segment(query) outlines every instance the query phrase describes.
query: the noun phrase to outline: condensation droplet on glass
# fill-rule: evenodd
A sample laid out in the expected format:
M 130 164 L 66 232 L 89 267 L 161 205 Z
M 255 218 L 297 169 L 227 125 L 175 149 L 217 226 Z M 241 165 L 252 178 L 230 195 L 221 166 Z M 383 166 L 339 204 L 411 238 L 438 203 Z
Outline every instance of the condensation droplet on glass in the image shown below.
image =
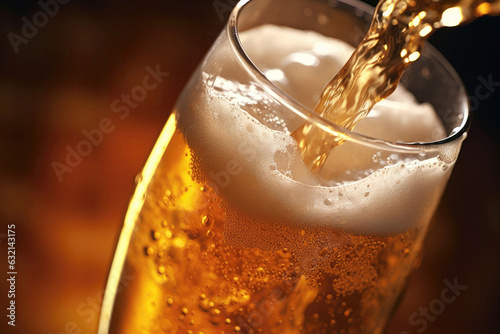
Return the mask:
M 320 13 L 317 18 L 318 23 L 321 25 L 325 25 L 328 21 L 328 19 L 325 14 L 321 13 Z
M 429 68 L 428 67 L 424 67 L 424 69 L 423 67 L 421 71 L 422 77 L 423 77 L 427 79 L 429 79 L 431 77 Z
M 247 125 L 246 123 L 246 130 L 250 133 L 252 133 L 254 129 L 253 128 L 252 124 L 248 123 Z

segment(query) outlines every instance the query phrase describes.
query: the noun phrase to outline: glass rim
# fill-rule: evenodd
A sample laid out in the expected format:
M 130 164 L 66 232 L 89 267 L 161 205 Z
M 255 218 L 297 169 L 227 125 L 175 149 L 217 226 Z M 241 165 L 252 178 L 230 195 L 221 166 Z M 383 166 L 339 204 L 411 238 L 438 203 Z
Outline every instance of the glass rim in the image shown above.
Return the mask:
M 342 127 L 321 116 L 305 106 L 271 82 L 257 66 L 252 61 L 245 51 L 240 40 L 238 26 L 239 16 L 249 2 L 257 0 L 240 0 L 231 12 L 226 28 L 227 33 L 232 46 L 236 53 L 238 59 L 245 69 L 257 83 L 259 83 L 264 90 L 280 103 L 297 115 L 309 122 L 313 123 L 324 131 L 343 137 L 350 141 L 366 146 L 405 153 L 427 151 L 435 149 L 444 145 L 449 144 L 464 137 L 470 126 L 471 114 L 467 98 L 463 99 L 461 106 L 464 111 L 462 121 L 460 125 L 456 127 L 457 131 L 453 132 L 446 137 L 437 141 L 404 143 L 377 138 L 362 134 Z M 453 67 L 440 52 L 428 42 L 426 44 L 427 51 L 445 70 L 458 85 L 466 98 L 466 91 L 463 83 Z M 357 0 L 337 0 L 337 1 L 361 10 L 373 17 L 374 7 Z

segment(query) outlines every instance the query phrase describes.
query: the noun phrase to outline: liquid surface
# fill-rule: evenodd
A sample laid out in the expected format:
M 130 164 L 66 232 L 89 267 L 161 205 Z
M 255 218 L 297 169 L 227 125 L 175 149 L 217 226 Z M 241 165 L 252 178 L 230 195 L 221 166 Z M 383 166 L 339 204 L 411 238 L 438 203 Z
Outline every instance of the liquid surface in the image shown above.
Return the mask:
M 405 69 L 420 56 L 424 43 L 435 29 L 448 26 L 455 26 L 472 20 L 477 17 L 488 14 L 500 14 L 500 1 L 464 0 L 381 0 L 378 5 L 368 32 L 348 61 L 326 86 L 314 110 L 320 115 L 346 129 L 351 129 L 368 114 L 375 104 L 389 96 L 396 88 Z M 299 144 L 302 159 L 311 171 L 318 172 L 323 166 L 332 148 L 342 143 L 342 139 L 327 133 L 315 126 L 304 124 L 292 134 Z

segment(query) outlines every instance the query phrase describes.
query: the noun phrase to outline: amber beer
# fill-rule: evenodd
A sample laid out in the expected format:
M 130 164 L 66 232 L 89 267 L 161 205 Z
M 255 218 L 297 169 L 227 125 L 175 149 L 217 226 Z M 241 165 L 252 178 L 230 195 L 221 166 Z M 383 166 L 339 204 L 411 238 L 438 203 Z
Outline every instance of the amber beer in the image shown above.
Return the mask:
M 148 189 L 148 194 L 139 217 L 137 228 L 133 233 L 124 269 L 126 273 L 135 277 L 124 290 L 117 295 L 110 333 L 235 333 L 332 333 L 345 328 L 346 332 L 379 332 L 414 263 L 421 246 L 414 230 L 388 236 L 363 235 L 325 227 L 319 228 L 303 226 L 277 226 L 271 222 L 254 222 L 235 211 L 205 183 L 195 180 L 202 177 L 192 163 L 197 159 L 186 143 L 182 132 L 175 129 L 162 158 Z M 261 248 L 245 248 L 246 239 L 227 240 L 226 224 L 242 230 L 245 238 L 263 238 L 255 242 L 269 243 Z M 258 235 L 247 235 L 255 230 Z
M 363 7 L 340 2 L 335 10 L 320 2 L 306 2 L 308 8 L 296 10 L 305 3 L 301 0 L 273 1 L 279 8 L 290 8 L 290 27 L 273 25 L 270 17 L 282 17 L 284 13 L 271 11 L 264 0 L 237 7 L 229 24 L 187 85 L 137 181 L 137 188 L 129 207 L 111 271 L 134 277 L 124 288 L 109 278 L 98 333 L 382 333 L 411 271 L 418 263 L 425 232 L 456 160 L 467 122 L 467 110 L 455 106 L 465 106 L 465 97 L 459 86 L 440 87 L 440 77 L 419 86 L 421 90 L 398 88 L 393 95 L 375 106 L 369 117 L 359 122 L 354 133 L 338 128 L 310 112 L 332 72 L 339 70 L 355 49 L 347 43 L 352 34 L 341 33 L 347 28 L 319 17 L 329 10 L 358 27 Z M 319 172 L 312 173 L 302 161 L 300 149 L 292 136 L 294 129 L 314 126 L 342 139 L 343 143 L 332 151 Z M 457 78 L 431 54 L 424 57 L 423 63 L 451 82 Z M 299 21 L 293 13 L 306 16 L 301 18 L 326 34 L 337 31 L 331 38 L 291 24 Z M 448 98 L 455 109 L 440 121 L 439 110 L 446 106 Z M 424 94 L 431 103 L 420 104 L 412 94 Z M 411 73 L 414 83 L 424 79 Z M 452 131 L 456 132 L 444 142 L 439 142 Z M 420 142 L 433 142 L 433 145 L 408 144 Z

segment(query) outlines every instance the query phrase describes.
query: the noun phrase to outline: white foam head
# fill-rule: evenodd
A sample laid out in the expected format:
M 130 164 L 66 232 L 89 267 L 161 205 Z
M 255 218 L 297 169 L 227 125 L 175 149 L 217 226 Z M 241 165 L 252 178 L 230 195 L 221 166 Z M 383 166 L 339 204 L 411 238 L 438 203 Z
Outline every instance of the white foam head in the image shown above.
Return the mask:
M 284 116 L 272 108 L 276 103 L 269 98 L 254 84 L 243 84 L 204 72 L 198 83 L 198 99 L 179 109 L 178 121 L 204 175 L 215 187 L 231 208 L 247 216 L 279 224 L 291 224 L 295 226 L 326 226 L 352 232 L 382 234 L 403 232 L 429 220 L 449 176 L 450 168 L 436 158 L 408 162 L 391 155 L 392 163 L 372 149 L 348 142 L 334 149 L 325 166 L 326 171 L 321 178 L 311 175 L 301 160 L 296 143 L 289 133 L 304 121 L 295 115 Z M 243 46 L 257 66 L 286 91 L 307 106 L 313 106 L 323 86 L 348 58 L 353 49 L 342 41 L 333 40 L 312 32 L 304 32 L 273 26 L 265 26 L 244 32 L 241 36 Z M 403 89 L 398 89 L 393 96 L 375 107 L 370 116 L 358 124 L 355 131 L 375 137 L 402 142 L 429 141 L 444 137 L 445 133 L 431 106 L 417 104 L 412 96 Z M 373 155 L 384 162 L 373 165 Z

